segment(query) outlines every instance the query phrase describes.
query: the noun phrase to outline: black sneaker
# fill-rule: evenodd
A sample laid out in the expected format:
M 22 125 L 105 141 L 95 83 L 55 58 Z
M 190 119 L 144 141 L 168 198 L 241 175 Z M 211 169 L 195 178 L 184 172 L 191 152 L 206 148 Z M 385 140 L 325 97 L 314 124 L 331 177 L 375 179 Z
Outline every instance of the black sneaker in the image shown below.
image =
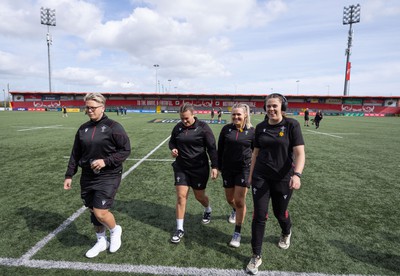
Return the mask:
M 179 229 L 177 230 L 176 231 L 172 237 L 171 240 L 172 243 L 179 243 L 181 239 L 184 235 L 184 231 Z
M 207 224 L 210 223 L 211 217 L 211 212 L 206 212 L 206 210 L 203 214 L 202 222 L 203 224 Z

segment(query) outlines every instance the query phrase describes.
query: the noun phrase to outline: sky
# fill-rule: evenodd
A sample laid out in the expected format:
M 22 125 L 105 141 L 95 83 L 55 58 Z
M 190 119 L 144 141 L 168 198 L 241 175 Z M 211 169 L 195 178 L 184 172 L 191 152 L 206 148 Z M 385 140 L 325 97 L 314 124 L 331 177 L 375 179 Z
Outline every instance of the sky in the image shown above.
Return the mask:
M 287 95 L 344 95 L 346 60 L 345 50 L 348 46 L 349 25 L 343 25 L 343 8 L 352 5 L 361 4 L 361 21 L 352 25 L 353 35 L 350 59 L 352 65 L 348 91 L 349 96 L 400 96 L 400 1 L 395 0 L 141 0 L 1 0 L 0 5 L 0 89 L 4 89 L 0 99 L 4 98 L 6 90 L 49 92 L 49 59 L 51 71 L 51 92 L 97 92 L 136 93 L 141 92 L 219 94 L 268 94 L 275 92 Z M 55 9 L 57 26 L 42 25 L 40 19 L 40 7 Z M 48 29 L 52 40 L 49 48 L 46 40 Z M 47 54 L 50 47 L 50 60 Z

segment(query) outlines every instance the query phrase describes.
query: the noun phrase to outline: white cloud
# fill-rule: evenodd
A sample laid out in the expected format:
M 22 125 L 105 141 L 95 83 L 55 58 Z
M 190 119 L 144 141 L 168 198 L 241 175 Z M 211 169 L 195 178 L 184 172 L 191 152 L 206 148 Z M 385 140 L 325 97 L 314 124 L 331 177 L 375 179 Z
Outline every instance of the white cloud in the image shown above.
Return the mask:
M 69 83 L 78 83 L 84 85 L 99 85 L 101 86 L 107 83 L 111 82 L 108 77 L 103 75 L 98 71 L 93 69 L 87 68 L 80 68 L 68 67 L 62 70 L 58 70 L 54 72 L 54 77 L 63 79 Z
M 95 58 L 97 58 L 101 56 L 101 51 L 97 49 L 92 49 L 94 50 L 83 51 L 79 51 L 78 54 L 78 58 L 83 61 L 89 60 Z

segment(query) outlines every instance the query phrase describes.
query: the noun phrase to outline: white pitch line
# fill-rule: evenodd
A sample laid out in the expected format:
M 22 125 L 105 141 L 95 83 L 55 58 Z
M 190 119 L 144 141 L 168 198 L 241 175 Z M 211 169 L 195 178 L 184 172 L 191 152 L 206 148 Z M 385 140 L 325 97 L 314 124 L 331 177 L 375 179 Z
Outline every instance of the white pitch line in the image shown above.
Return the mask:
M 147 159 L 143 161 L 158 162 L 172 162 L 176 160 L 173 159 Z M 136 161 L 141 160 L 139 159 L 131 158 L 133 159 L 128 158 L 127 160 Z
M 24 260 L 28 260 L 40 250 L 52 239 L 59 233 L 65 229 L 77 218 L 86 210 L 86 206 L 83 206 L 71 216 L 62 223 L 58 228 L 53 231 L 40 241 L 22 256 L 20 259 L 24 261 Z
M 174 159 L 148 159 L 150 158 L 147 159 L 142 161 L 147 162 L 172 162 L 176 160 Z M 134 161 L 138 161 L 142 159 L 137 158 L 128 158 L 125 160 Z M 68 159 L 71 157 L 69 156 L 63 156 L 64 159 Z
M 53 261 L 39 260 L 26 260 L 7 258 L 0 258 L 0 263 L 1 265 L 17 267 L 22 266 L 33 268 L 48 269 L 64 269 L 88 271 L 113 272 L 143 273 L 157 275 L 216 275 L 221 276 L 244 275 L 248 275 L 245 270 L 229 269 L 204 268 L 186 267 L 143 265 L 117 264 L 92 263 L 82 262 Z M 274 271 L 259 271 L 257 275 L 266 276 L 332 276 L 335 274 L 309 273 Z M 351 274 L 348 276 L 363 276 L 361 275 Z
M 32 127 L 24 129 L 16 130 L 19 131 L 29 131 L 33 130 L 46 129 L 50 129 L 62 127 L 62 125 L 55 125 L 51 126 L 37 127 Z
M 337 138 L 343 138 L 343 137 L 336 135 L 328 134 L 330 133 L 319 132 L 311 130 L 306 130 L 309 132 L 311 132 L 317 134 L 329 136 Z
M 133 166 L 127 171 L 122 175 L 122 179 L 123 178 L 127 175 L 137 167 L 145 160 L 150 156 L 159 148 L 167 141 L 170 139 L 170 136 L 169 136 L 163 141 L 155 148 L 144 157 L 140 160 Z
M 40 250 L 52 239 L 59 233 L 64 230 L 77 218 L 86 210 L 86 206 L 83 206 L 61 224 L 58 228 L 53 231 L 40 241 L 23 255 L 20 259 L 22 261 L 26 261 L 33 257 L 36 253 Z M 131 172 L 136 168 L 146 159 L 165 143 L 167 140 L 168 142 L 169 137 L 167 137 L 167 138 L 140 160 L 126 172 L 122 175 L 122 179 L 123 179 Z

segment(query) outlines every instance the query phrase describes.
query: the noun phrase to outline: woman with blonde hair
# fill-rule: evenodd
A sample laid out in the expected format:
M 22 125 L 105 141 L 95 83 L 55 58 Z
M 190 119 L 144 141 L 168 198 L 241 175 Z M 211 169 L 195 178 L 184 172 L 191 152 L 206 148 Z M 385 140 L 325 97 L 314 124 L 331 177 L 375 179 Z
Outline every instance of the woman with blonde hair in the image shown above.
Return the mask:
M 229 245 L 233 247 L 239 247 L 241 238 L 241 229 L 246 213 L 246 197 L 248 189 L 250 185 L 248 181 L 250 170 L 251 160 L 254 138 L 254 128 L 251 123 L 250 116 L 250 109 L 247 104 L 239 103 L 232 106 L 231 117 L 231 122 L 223 127 L 220 133 L 218 143 L 218 167 L 221 172 L 223 180 L 223 186 L 225 190 L 226 199 L 228 203 L 233 209 L 228 219 L 230 223 L 235 224 L 234 233 Z

